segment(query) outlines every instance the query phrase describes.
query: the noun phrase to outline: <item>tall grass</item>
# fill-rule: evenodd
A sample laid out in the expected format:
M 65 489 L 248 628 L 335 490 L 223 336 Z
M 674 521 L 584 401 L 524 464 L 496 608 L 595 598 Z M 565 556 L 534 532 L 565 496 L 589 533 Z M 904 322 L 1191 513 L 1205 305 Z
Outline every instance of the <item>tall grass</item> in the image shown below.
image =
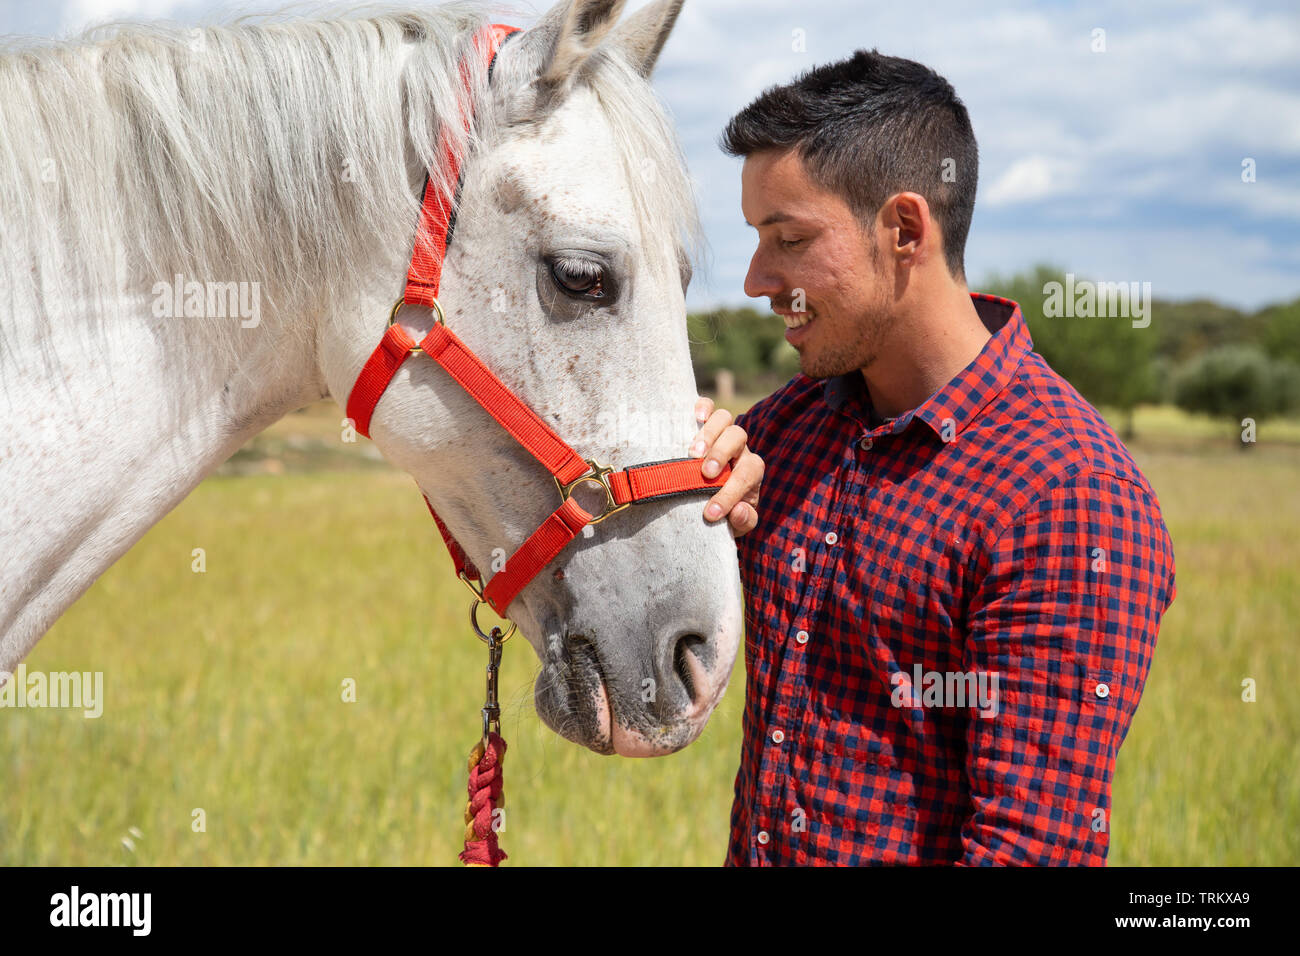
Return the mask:
M 479 733 L 485 653 L 466 625 L 467 592 L 455 579 L 417 491 L 406 476 L 375 469 L 211 478 L 97 582 L 48 634 L 27 661 L 28 670 L 104 672 L 106 704 L 99 720 L 71 710 L 0 709 L 0 862 L 4 864 L 454 864 L 461 846 L 468 751 Z M 1111 864 L 1300 864 L 1300 662 L 1295 621 L 1300 618 L 1300 447 L 1263 445 L 1243 455 L 1225 440 L 1137 444 L 1133 450 L 1160 497 L 1176 549 L 1178 598 L 1166 617 L 1145 695 L 1120 757 L 1113 795 Z M 743 664 L 701 740 L 672 757 L 648 760 L 601 757 L 566 742 L 542 726 L 531 708 L 534 651 L 518 636 L 505 649 L 503 681 L 507 825 L 501 839 L 513 865 L 719 865 L 725 854 L 744 691 Z M 1244 678 L 1257 682 L 1256 702 L 1241 701 Z M 196 547 L 205 551 L 206 572 L 192 571 Z M 346 680 L 355 681 L 356 702 L 343 700 Z

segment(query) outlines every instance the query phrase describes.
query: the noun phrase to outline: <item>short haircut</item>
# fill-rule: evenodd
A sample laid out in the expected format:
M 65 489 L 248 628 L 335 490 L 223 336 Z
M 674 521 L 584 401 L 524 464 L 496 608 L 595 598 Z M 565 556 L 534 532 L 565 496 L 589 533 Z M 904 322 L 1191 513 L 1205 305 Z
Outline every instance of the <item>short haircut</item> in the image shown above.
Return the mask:
M 746 157 L 759 151 L 796 149 L 811 178 L 825 189 L 841 196 L 864 224 L 871 222 L 886 199 L 905 190 L 923 195 L 939 225 L 949 272 L 964 280 L 964 249 L 974 207 L 978 173 L 978 149 L 967 111 L 947 80 L 916 61 L 860 50 L 846 60 L 814 68 L 787 85 L 771 87 L 730 120 L 719 142 L 725 153 Z

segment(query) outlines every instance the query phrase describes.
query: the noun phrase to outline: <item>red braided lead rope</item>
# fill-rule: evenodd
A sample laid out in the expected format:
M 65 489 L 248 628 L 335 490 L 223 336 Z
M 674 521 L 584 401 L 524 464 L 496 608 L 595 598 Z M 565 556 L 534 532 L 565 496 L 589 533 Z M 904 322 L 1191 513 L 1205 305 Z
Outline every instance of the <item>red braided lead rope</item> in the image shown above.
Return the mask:
M 496 810 L 504 808 L 502 763 L 506 749 L 505 740 L 495 732 L 490 732 L 486 752 L 481 741 L 476 745 L 469 759 L 468 804 L 465 813 L 466 828 L 464 849 L 458 857 L 467 866 L 495 867 L 508 856 L 499 846 L 497 833 L 494 827 Z

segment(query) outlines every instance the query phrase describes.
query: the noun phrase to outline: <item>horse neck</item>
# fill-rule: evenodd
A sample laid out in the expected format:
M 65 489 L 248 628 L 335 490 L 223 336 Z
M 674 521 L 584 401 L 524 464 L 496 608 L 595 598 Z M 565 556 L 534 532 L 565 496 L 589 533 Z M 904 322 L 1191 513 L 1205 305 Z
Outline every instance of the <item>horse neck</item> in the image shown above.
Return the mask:
M 104 571 L 206 476 L 256 432 L 326 392 L 316 368 L 312 333 L 279 316 L 263 313 L 256 328 L 221 329 L 220 323 L 240 320 L 157 315 L 158 297 L 118 295 L 89 306 L 85 295 L 56 293 L 22 301 L 0 296 L 0 324 L 4 345 L 0 409 L 7 427 L 0 431 L 0 483 L 9 504 L 0 525 L 0 670 L 10 671 L 68 606 Z
M 64 144 L 50 164 L 51 182 L 39 178 L 45 146 L 32 156 L 0 168 L 5 201 L 0 207 L 0 360 L 0 481 L 9 505 L 0 521 L 0 670 L 9 670 L 91 583 L 206 476 L 248 439 L 289 412 L 329 393 L 318 364 L 317 334 L 323 322 L 305 301 L 287 301 L 286 272 L 327 303 L 342 277 L 322 265 L 317 276 L 305 274 L 320 257 L 302 254 L 301 242 L 285 243 L 283 223 L 256 263 L 239 258 L 234 244 L 216 243 L 244 267 L 211 266 L 197 275 L 141 264 L 138 245 L 122 228 L 139 209 L 111 206 L 127 200 Z M 84 94 L 67 98 L 69 110 L 80 103 L 87 114 L 73 122 L 105 123 L 109 109 L 94 49 L 67 59 L 69 75 L 84 85 Z M 198 300 L 208 304 L 208 285 L 236 280 L 237 294 L 261 305 L 255 323 L 245 313 L 219 319 L 187 315 L 192 281 L 204 284 Z M 279 264 L 280 283 L 252 290 L 260 269 Z M 21 102 L 35 130 L 34 85 Z M 167 208 L 181 216 L 201 205 L 172 202 Z M 276 228 L 265 220 L 246 217 L 245 228 Z M 93 246 L 95 269 L 76 268 Z M 212 238 L 191 228 L 181 240 Z M 76 218 L 62 217 L 62 208 L 76 208 Z M 109 263 L 122 263 L 115 282 Z

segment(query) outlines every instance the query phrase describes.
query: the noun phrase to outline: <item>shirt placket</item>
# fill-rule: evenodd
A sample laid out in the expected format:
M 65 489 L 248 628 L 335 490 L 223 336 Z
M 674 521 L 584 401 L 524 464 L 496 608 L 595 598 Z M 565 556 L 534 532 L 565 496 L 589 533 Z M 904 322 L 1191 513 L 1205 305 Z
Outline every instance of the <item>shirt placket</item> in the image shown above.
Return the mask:
M 751 815 L 751 862 L 758 865 L 807 861 L 799 841 L 809 834 L 806 826 L 797 833 L 794 828 L 795 810 L 808 811 L 796 805 L 792 786 L 792 751 L 802 744 L 812 706 L 807 665 L 807 648 L 820 636 L 845 623 L 832 620 L 827 608 L 835 607 L 827 592 L 833 585 L 836 565 L 840 560 L 845 536 L 844 511 L 856 488 L 861 488 L 862 422 L 840 413 L 829 419 L 837 425 L 836 445 L 842 453 L 824 514 L 819 514 L 811 503 L 802 516 L 809 538 L 805 546 L 806 567 L 798 573 L 789 565 L 784 573 L 800 575 L 802 585 L 794 590 L 800 595 L 778 649 L 770 658 L 777 676 L 775 698 L 767 713 L 757 771 L 758 781 L 770 781 L 771 792 L 760 789 L 760 802 Z

